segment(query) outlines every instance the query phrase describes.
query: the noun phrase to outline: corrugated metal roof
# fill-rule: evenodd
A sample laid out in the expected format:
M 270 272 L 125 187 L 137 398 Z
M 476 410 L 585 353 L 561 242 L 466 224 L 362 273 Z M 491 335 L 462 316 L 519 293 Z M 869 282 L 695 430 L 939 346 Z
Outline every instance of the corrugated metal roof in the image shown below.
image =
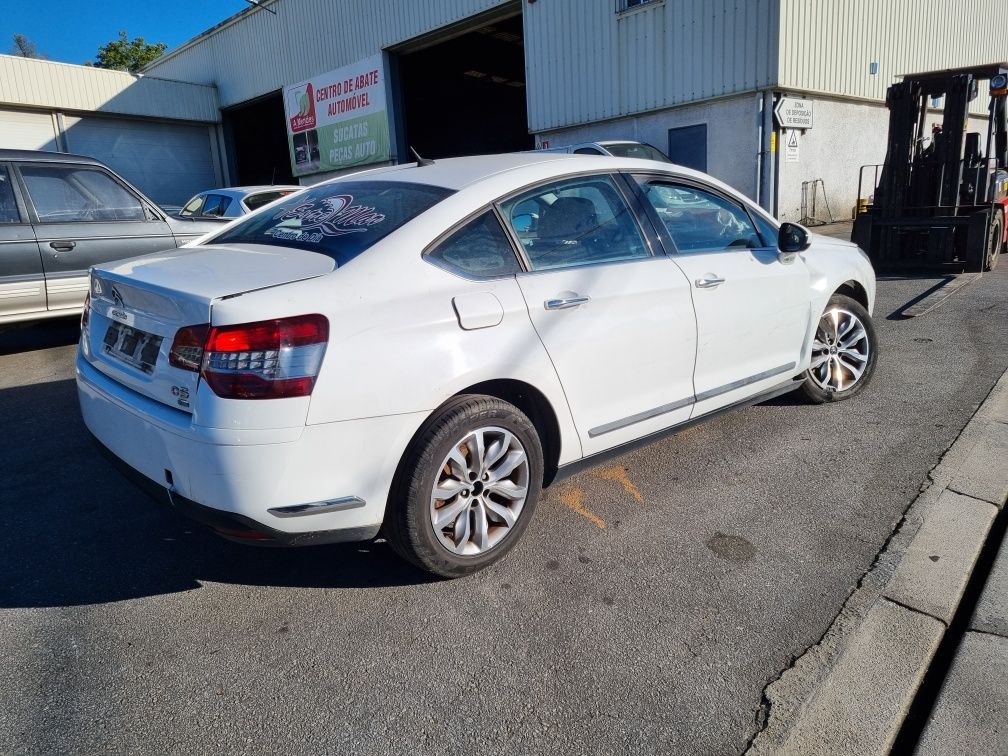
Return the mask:
M 276 15 L 259 8 L 246 9 L 162 57 L 147 67 L 146 72 L 170 78 L 216 85 L 224 107 L 250 100 L 289 85 L 360 60 L 384 49 L 452 24 L 471 16 L 502 6 L 513 5 L 517 12 L 520 6 L 513 0 L 389 0 L 380 4 L 370 0 L 274 0 L 263 4 L 276 11 Z
M 201 85 L 149 76 L 140 76 L 120 71 L 5 55 L 0 55 L 0 103 L 70 111 L 110 113 L 204 122 L 218 122 L 220 118 L 216 88 L 212 86 Z

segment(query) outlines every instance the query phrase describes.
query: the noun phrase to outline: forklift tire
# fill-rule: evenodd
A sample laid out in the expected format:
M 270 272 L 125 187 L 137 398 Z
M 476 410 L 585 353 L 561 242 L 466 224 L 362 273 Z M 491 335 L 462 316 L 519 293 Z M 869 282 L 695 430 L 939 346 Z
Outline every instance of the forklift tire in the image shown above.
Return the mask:
M 988 236 L 985 256 L 983 268 L 984 271 L 991 271 L 996 267 L 1001 250 L 1003 246 L 1003 216 L 999 211 L 993 218 Z

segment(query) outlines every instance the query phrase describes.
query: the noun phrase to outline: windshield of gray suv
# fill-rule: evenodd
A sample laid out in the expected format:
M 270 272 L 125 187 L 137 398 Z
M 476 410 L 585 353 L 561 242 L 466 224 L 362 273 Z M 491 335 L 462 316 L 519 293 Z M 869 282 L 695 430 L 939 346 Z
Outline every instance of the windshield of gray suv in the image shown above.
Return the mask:
M 657 149 L 650 145 L 636 142 L 628 142 L 626 143 L 616 143 L 604 145 L 606 150 L 612 155 L 618 157 L 645 159 L 668 163 L 672 161 Z
M 452 194 L 452 190 L 430 185 L 387 181 L 349 181 L 321 185 L 299 194 L 241 222 L 210 240 L 213 244 L 246 243 L 299 248 L 328 255 L 341 267 L 395 230 Z

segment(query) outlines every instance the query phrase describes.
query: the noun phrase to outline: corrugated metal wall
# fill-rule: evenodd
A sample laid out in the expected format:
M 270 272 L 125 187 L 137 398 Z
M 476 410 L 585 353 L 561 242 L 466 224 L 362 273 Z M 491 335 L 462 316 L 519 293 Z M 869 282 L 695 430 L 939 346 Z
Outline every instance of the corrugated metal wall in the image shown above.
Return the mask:
M 218 122 L 220 118 L 216 90 L 211 87 L 147 76 L 138 76 L 124 72 L 4 55 L 0 55 L 0 103 L 65 110 L 112 113 L 207 122 Z
M 781 0 L 781 38 L 780 87 L 884 101 L 886 89 L 902 74 L 982 63 L 999 62 L 1008 60 L 1008 2 L 1004 0 Z M 986 97 L 978 97 L 973 112 L 986 112 Z M 877 75 L 869 74 L 872 61 L 879 63 Z
M 277 15 L 256 8 L 243 11 L 211 33 L 167 55 L 147 68 L 149 74 L 172 79 L 216 84 L 222 106 L 234 105 L 372 55 L 384 48 L 451 24 L 478 13 L 513 2 L 508 0 L 388 0 L 379 4 L 371 0 L 276 0 L 267 4 Z
M 775 83 L 777 66 L 778 0 L 667 0 L 619 14 L 615 0 L 544 0 L 525 6 L 526 59 L 530 130 L 541 131 L 768 87 Z

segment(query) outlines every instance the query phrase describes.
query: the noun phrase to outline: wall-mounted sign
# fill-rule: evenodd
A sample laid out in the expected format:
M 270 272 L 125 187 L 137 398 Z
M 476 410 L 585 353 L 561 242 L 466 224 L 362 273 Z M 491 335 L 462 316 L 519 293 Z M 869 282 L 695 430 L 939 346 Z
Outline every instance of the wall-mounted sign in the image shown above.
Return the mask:
M 813 101 L 808 99 L 782 96 L 775 107 L 774 112 L 778 125 L 782 128 L 789 129 L 811 129 L 813 125 Z
M 791 129 L 785 136 L 785 162 L 792 163 L 800 162 L 800 144 L 797 130 Z
M 385 74 L 381 53 L 358 62 L 285 88 L 284 96 L 291 163 L 294 175 L 299 176 L 383 162 L 390 159 L 390 144 L 385 87 Z

